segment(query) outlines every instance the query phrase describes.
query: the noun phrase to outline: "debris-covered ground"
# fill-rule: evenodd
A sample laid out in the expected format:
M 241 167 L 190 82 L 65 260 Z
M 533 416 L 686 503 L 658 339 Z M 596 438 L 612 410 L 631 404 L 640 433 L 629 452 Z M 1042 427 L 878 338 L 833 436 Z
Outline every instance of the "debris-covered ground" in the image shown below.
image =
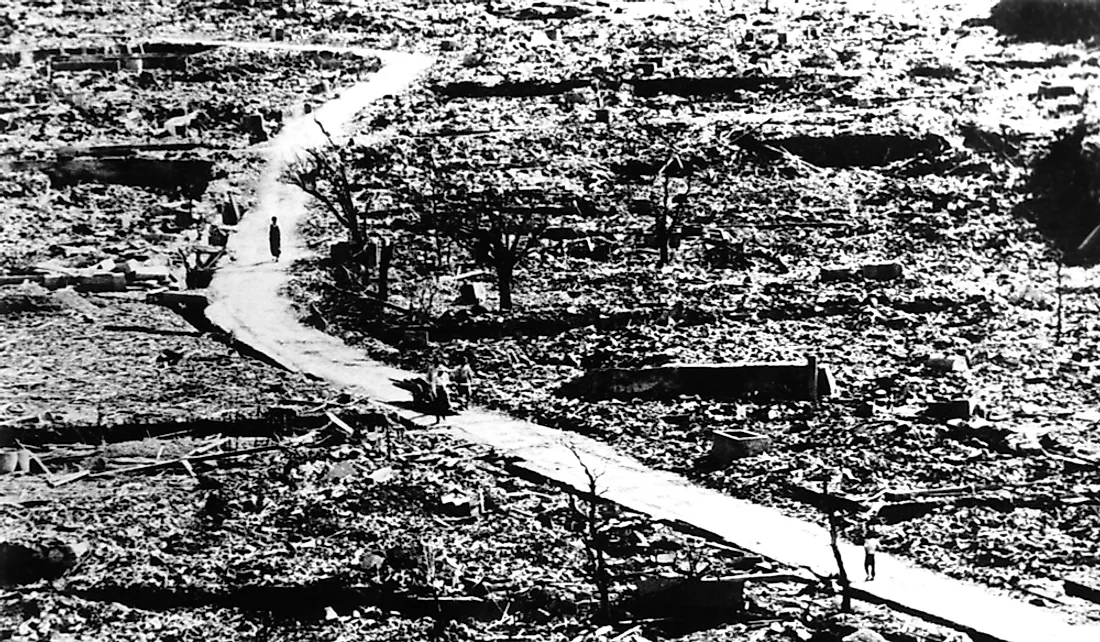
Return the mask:
M 0 11 L 5 41 L 0 109 L 0 270 L 0 367 L 0 437 L 29 446 L 34 474 L 0 475 L 0 542 L 8 570 L 0 598 L 0 631 L 14 639 L 256 639 L 628 639 L 833 640 L 866 626 L 897 640 L 944 639 L 933 627 L 866 604 L 841 616 L 828 586 L 641 518 L 517 478 L 499 457 L 431 433 L 373 430 L 371 407 L 243 355 L 201 322 L 201 292 L 165 297 L 200 281 L 236 216 L 247 210 L 267 139 L 287 115 L 303 114 L 379 67 L 374 57 L 290 52 L 281 45 L 326 43 L 422 51 L 439 57 L 424 83 L 365 112 L 360 132 L 386 131 L 355 199 L 376 214 L 369 235 L 395 243 L 390 309 L 383 317 L 320 259 L 296 265 L 295 295 L 312 321 L 392 362 L 421 369 L 429 353 L 398 338 L 424 328 L 448 358 L 470 353 L 480 376 L 477 401 L 555 426 L 599 436 L 652 465 L 816 521 L 824 518 L 800 499 L 826 479 L 861 512 L 879 511 L 887 549 L 959 577 L 973 578 L 1088 618 L 1097 611 L 1061 591 L 1064 576 L 1097 586 L 1095 328 L 1088 272 L 1057 268 L 1056 253 L 1023 203 L 1033 160 L 1088 111 L 1084 91 L 1096 82 L 1097 52 L 1073 32 L 1057 45 L 1004 41 L 979 20 L 990 7 L 906 2 L 885 7 L 853 2 L 715 4 L 608 2 L 512 4 L 118 2 L 13 5 Z M 823 403 L 562 398 L 553 391 L 587 371 L 698 362 L 801 361 L 813 354 L 835 375 L 839 391 Z M 521 213 L 548 214 L 547 238 L 518 272 L 515 312 L 498 314 L 492 272 L 452 278 L 479 269 L 461 249 L 417 225 L 438 196 L 493 192 L 523 195 Z M 651 603 L 631 601 L 666 579 L 783 575 L 746 584 L 747 609 L 715 619 L 650 613 Z M 717 471 L 705 461 L 714 429 L 747 428 L 771 437 L 772 450 Z M 602 527 L 615 625 L 602 629 L 586 531 L 594 518 Z M 653 219 L 640 200 L 662 205 L 676 203 L 671 264 L 658 270 Z M 971 398 L 981 403 L 981 416 L 937 420 L 925 416 L 929 403 Z M 320 212 L 307 231 L 321 258 L 343 232 Z M 270 42 L 270 50 L 161 43 L 159 37 Z M 860 265 L 897 261 L 901 277 L 879 282 L 858 278 Z M 483 306 L 453 306 L 463 280 L 485 283 Z M 962 356 L 968 368 L 939 373 L 927 363 L 931 353 Z M 324 411 L 346 417 L 350 434 Z
M 1097 582 L 1095 329 L 1090 271 L 1059 265 L 1059 250 L 1076 248 L 1097 220 L 1074 238 L 1048 237 L 1052 215 L 1028 189 L 1032 169 L 1059 136 L 1098 117 L 1087 91 L 1096 84 L 1097 53 L 1089 43 L 1049 44 L 1007 40 L 982 21 L 989 8 L 904 3 L 888 10 L 844 4 L 781 7 L 776 15 L 698 7 L 620 5 L 508 10 L 455 5 L 426 46 L 441 56 L 423 87 L 364 117 L 364 128 L 388 126 L 382 162 L 370 166 L 360 203 L 378 219 L 368 233 L 395 246 L 389 302 L 384 319 L 369 298 L 349 298 L 323 257 L 301 270 L 297 294 L 313 321 L 384 358 L 418 369 L 439 349 L 452 362 L 469 353 L 481 375 L 480 401 L 547 424 L 602 437 L 650 464 L 814 520 L 825 518 L 805 500 L 827 480 L 865 516 L 878 514 L 887 549 L 958 577 L 972 578 L 1085 614 L 1089 604 L 1059 596 L 1063 578 Z M 690 395 L 664 400 L 569 398 L 555 392 L 591 369 L 652 367 L 678 363 L 803 362 L 811 355 L 830 367 L 840 391 L 821 405 L 711 400 Z M 490 192 L 520 217 L 542 215 L 546 238 L 518 272 L 513 313 L 496 314 L 493 270 L 471 276 L 470 255 L 421 221 Z M 704 462 L 715 429 L 750 429 L 772 438 L 772 451 L 715 471 Z M 670 265 L 659 269 L 654 218 L 639 201 L 660 212 L 667 197 L 678 232 Z M 344 232 L 321 212 L 309 232 L 321 258 Z M 463 282 L 485 282 L 483 305 L 456 305 Z M 415 332 L 427 326 L 436 345 L 416 350 L 393 325 Z M 861 266 L 900 263 L 900 272 L 861 278 Z
M 859 623 L 917 640 L 935 629 L 863 606 L 855 617 L 831 615 L 828 594 L 812 597 L 821 587 L 795 574 L 784 575 L 758 558 L 609 506 L 589 504 L 548 485 L 515 477 L 494 453 L 427 432 L 404 432 L 382 421 L 349 434 L 332 425 L 280 439 L 220 435 L 155 438 L 95 446 L 56 444 L 38 453 L 54 484 L 9 475 L 0 485 L 8 576 L 38 573 L 21 588 L 4 593 L 1 624 L 18 640 L 44 635 L 117 639 L 134 636 L 204 639 L 213 633 L 205 625 L 216 620 L 218 636 L 240 639 L 277 635 L 282 639 L 422 639 L 426 636 L 456 636 L 460 639 L 632 639 L 689 635 L 701 627 L 727 639 L 785 639 L 851 632 Z M 599 634 L 587 625 L 600 606 L 588 556 L 593 523 L 609 573 L 613 617 L 624 622 Z M 769 585 L 749 583 L 740 613 L 717 581 L 708 587 L 712 611 L 674 595 L 705 578 L 759 577 Z M 204 457 L 188 467 L 164 466 L 185 457 Z M 43 559 L 34 555 L 41 548 L 61 551 Z M 227 456 L 253 450 L 248 458 Z

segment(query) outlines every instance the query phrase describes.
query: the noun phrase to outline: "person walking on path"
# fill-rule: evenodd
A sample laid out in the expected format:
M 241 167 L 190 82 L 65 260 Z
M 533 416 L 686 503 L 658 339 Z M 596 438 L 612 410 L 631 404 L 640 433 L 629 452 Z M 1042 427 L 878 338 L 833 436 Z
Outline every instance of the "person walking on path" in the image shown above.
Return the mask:
M 461 357 L 461 363 L 455 370 L 453 377 L 456 389 L 456 396 L 462 404 L 463 408 L 469 407 L 471 401 L 474 372 L 470 364 L 469 356 L 465 355 Z
M 434 359 L 428 374 L 428 381 L 430 400 L 430 405 L 436 418 L 437 425 L 442 419 L 450 410 L 450 404 L 449 375 L 447 369 L 440 363 L 439 359 Z
M 281 253 L 281 232 L 276 217 L 272 217 L 269 232 L 269 245 L 270 251 L 276 262 L 278 261 Z
M 877 534 L 872 530 L 868 530 L 864 539 L 864 549 L 865 553 L 864 566 L 867 581 L 874 581 L 876 573 L 876 555 L 879 544 L 879 539 Z

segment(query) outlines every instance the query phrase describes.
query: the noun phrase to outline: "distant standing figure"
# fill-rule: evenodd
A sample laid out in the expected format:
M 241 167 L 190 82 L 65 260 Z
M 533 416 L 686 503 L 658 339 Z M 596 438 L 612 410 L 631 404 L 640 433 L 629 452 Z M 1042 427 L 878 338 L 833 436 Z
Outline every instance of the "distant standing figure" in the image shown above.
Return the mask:
M 871 581 L 875 579 L 876 569 L 876 555 L 879 544 L 879 538 L 875 532 L 870 531 L 865 535 L 864 546 L 865 554 L 864 565 L 867 581 Z
M 436 417 L 437 425 L 450 410 L 450 403 L 449 378 L 448 371 L 436 360 L 429 371 L 428 376 L 428 382 L 430 391 L 433 413 Z
M 272 217 L 269 232 L 269 243 L 270 251 L 275 261 L 278 261 L 281 253 L 281 232 L 276 217 Z
M 474 374 L 469 362 L 469 357 L 464 355 L 461 359 L 461 363 L 456 369 L 453 376 L 455 384 L 457 397 L 461 400 L 463 407 L 468 407 L 471 399 Z

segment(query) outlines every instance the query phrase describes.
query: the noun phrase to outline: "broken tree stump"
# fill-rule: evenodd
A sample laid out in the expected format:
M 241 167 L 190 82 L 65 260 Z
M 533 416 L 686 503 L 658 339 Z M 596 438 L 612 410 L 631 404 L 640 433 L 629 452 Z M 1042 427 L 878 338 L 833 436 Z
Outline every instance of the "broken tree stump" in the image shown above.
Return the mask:
M 231 194 L 222 206 L 222 224 L 228 226 L 234 226 L 240 221 L 241 215 L 240 208 L 233 196 Z
M 748 397 L 780 400 L 812 400 L 807 382 L 807 367 L 805 363 L 745 363 L 747 364 L 684 365 L 634 369 L 615 368 L 590 371 L 560 387 L 555 394 L 559 396 L 593 399 L 618 398 L 667 398 L 682 395 L 695 395 L 711 399 L 732 399 Z M 817 397 L 831 396 L 835 390 L 835 380 L 827 367 L 819 366 Z
M 244 117 L 243 127 L 248 135 L 251 143 L 254 144 L 267 141 L 270 137 L 266 127 L 266 123 L 262 114 L 252 114 Z
M 388 300 L 389 288 L 389 274 L 393 256 L 393 245 L 388 242 L 383 242 L 379 248 L 378 265 L 378 278 L 377 282 L 378 294 L 378 299 L 384 302 Z

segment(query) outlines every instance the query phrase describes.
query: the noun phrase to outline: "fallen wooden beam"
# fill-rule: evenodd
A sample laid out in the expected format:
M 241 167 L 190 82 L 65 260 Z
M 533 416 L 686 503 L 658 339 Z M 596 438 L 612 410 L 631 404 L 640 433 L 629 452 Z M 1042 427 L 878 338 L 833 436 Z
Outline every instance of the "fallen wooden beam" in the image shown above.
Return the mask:
M 121 59 L 115 58 L 108 59 L 102 58 L 57 58 L 50 60 L 50 69 L 56 72 L 63 71 L 86 71 L 90 70 L 103 71 L 120 71 L 124 65 Z
M 199 307 L 204 308 L 209 305 L 209 300 L 205 291 L 174 291 L 168 290 L 149 292 L 146 296 L 146 302 L 161 305 L 179 305 Z
M 330 411 L 326 411 L 325 416 L 339 429 L 346 435 L 350 437 L 355 434 L 355 430 L 353 428 Z
M 839 495 L 822 492 L 808 486 L 795 482 L 789 482 L 788 486 L 792 498 L 804 502 L 821 509 L 831 511 L 840 511 L 852 513 L 866 513 L 869 507 L 863 502 Z
M 235 451 L 216 453 L 192 457 L 188 457 L 150 464 L 136 466 L 114 470 L 98 472 L 87 475 L 88 478 L 99 478 L 138 472 L 147 472 L 195 462 L 208 461 L 243 456 L 282 449 L 282 445 L 276 444 Z

